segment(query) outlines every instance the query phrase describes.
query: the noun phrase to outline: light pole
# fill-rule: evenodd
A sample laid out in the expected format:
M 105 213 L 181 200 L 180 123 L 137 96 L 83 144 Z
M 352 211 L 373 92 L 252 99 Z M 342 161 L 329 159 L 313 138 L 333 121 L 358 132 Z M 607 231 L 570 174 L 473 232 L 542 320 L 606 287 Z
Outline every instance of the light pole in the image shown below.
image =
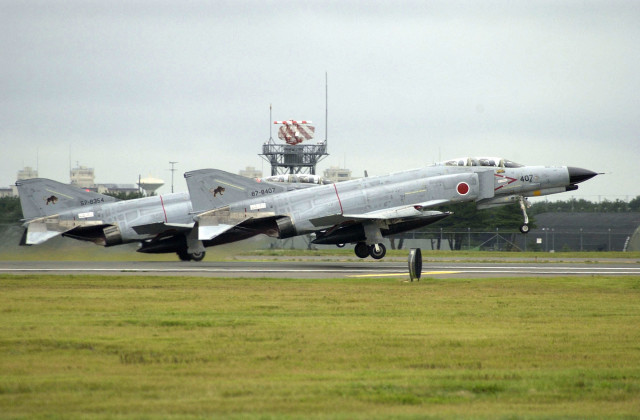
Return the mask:
M 170 171 L 172 172 L 171 179 L 171 191 L 173 194 L 174 190 L 174 171 L 175 173 L 174 165 L 178 163 L 179 162 L 171 161 L 170 160 L 171 167 Z

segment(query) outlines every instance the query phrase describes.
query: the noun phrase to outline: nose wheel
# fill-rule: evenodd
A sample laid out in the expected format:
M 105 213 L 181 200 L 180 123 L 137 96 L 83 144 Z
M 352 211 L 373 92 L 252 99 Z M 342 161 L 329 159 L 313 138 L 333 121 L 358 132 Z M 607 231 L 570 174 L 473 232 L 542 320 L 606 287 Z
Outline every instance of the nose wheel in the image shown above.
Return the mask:
M 528 216 L 526 210 L 527 207 L 531 205 L 529 203 L 523 196 L 519 196 L 519 201 L 520 207 L 522 211 L 524 219 L 524 223 L 520 226 L 519 231 L 520 229 L 521 233 L 525 234 L 529 233 L 530 228 L 528 224 L 529 222 Z

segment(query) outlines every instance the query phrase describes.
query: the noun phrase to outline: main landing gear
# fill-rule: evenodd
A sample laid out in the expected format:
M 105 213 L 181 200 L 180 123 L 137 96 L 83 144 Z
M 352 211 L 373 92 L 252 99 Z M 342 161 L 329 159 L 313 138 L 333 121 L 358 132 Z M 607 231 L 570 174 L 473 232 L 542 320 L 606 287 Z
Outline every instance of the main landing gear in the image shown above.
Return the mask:
M 360 258 L 366 258 L 370 256 L 375 259 L 382 259 L 386 254 L 386 247 L 381 243 L 374 244 L 372 245 L 368 245 L 364 242 L 358 242 L 354 249 L 355 254 Z
M 181 261 L 188 261 L 192 260 L 197 262 L 203 260 L 205 256 L 206 253 L 204 251 L 200 252 L 192 253 L 188 253 L 186 249 L 182 249 L 177 251 L 177 254 Z
M 529 202 L 522 196 L 519 197 L 519 202 L 521 210 L 522 210 L 524 219 L 524 223 L 519 228 L 522 234 L 528 234 L 530 229 L 528 224 L 529 223 L 528 214 L 527 216 L 526 208 L 530 206 Z

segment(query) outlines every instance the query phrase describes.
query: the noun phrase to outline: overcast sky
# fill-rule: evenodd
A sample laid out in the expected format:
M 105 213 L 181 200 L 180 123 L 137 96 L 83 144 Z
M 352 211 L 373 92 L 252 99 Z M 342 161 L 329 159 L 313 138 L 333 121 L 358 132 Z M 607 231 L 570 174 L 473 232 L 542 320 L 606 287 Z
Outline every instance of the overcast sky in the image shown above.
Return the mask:
M 211 167 L 237 172 L 249 165 L 269 171 L 269 165 L 257 155 L 270 132 L 269 105 L 273 103 L 273 119 L 313 119 L 319 140 L 325 137 L 325 71 L 329 82 L 329 156 L 319 166 L 319 172 L 330 166 L 346 166 L 360 177 L 366 168 L 371 176 L 426 165 L 435 161 L 469 155 L 502 156 L 525 164 L 570 165 L 607 173 L 581 185 L 579 190 L 561 197 L 624 199 L 640 195 L 640 1 L 631 1 L 203 1 L 58 1 L 4 0 L 0 2 L 0 187 L 14 184 L 17 171 L 24 166 L 38 167 L 39 176 L 69 182 L 69 162 L 95 168 L 97 183 L 135 183 L 140 175 L 165 179 L 161 194 L 171 191 L 170 161 L 176 161 L 175 191 L 186 191 L 182 172 Z

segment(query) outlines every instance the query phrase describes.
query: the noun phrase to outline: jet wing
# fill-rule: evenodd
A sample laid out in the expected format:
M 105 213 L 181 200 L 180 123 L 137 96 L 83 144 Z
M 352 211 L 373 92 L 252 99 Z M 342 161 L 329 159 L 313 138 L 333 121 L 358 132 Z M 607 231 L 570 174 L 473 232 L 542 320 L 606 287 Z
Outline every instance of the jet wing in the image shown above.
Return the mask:
M 349 242 L 363 241 L 367 238 L 382 238 L 381 234 L 386 236 L 422 227 L 438 221 L 450 215 L 452 213 L 430 210 L 426 210 L 418 205 L 400 206 L 359 214 L 349 214 L 339 215 L 340 221 L 327 229 L 317 231 L 313 244 L 343 244 Z M 324 220 L 315 220 L 316 226 L 329 221 L 326 217 Z M 430 202 L 429 205 L 437 205 Z

